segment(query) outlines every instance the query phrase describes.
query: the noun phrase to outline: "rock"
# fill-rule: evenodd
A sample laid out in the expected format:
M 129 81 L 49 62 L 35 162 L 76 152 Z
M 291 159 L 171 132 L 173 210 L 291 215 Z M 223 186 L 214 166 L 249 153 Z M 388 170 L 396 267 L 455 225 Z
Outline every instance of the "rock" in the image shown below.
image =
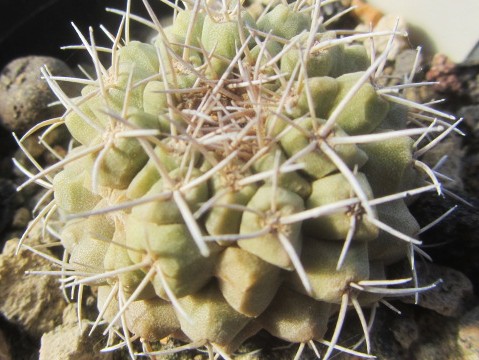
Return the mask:
M 464 158 L 464 186 L 466 191 L 475 196 L 479 198 L 479 153 L 475 152 L 469 152 L 468 150 L 469 154 Z
M 428 264 L 417 262 L 416 267 L 419 279 L 419 286 L 426 286 L 433 283 L 439 279 L 442 279 L 442 283 L 438 285 L 435 289 L 425 292 L 420 295 L 419 306 L 433 310 L 439 314 L 449 317 L 456 317 L 463 314 L 467 303 L 473 293 L 473 286 L 471 282 L 465 275 L 458 271 L 447 267 L 433 264 Z M 401 300 L 407 303 L 414 303 L 414 297 L 406 297 Z
M 401 315 L 393 319 L 391 323 L 391 330 L 396 341 L 400 344 L 402 348 L 406 350 L 410 348 L 413 343 L 418 339 L 420 335 L 418 326 L 411 311 L 402 311 Z
M 458 112 L 458 116 L 463 118 L 468 130 L 467 132 L 469 136 L 465 139 L 466 149 L 466 154 L 463 159 L 464 167 L 464 177 L 465 189 L 471 193 L 479 197 L 479 117 L 479 105 L 469 105 L 461 108 Z
M 398 314 L 387 307 L 382 305 L 377 306 L 376 312 L 370 333 L 371 347 L 371 355 L 380 360 L 411 360 L 407 352 L 407 348 L 403 346 L 402 340 L 408 335 L 399 333 L 401 332 L 399 322 L 415 322 L 408 312 L 405 317 L 403 309 L 408 306 L 400 303 L 402 313 Z M 350 348 L 359 341 L 363 331 L 359 323 L 356 318 L 355 310 L 351 310 L 347 315 L 346 320 L 341 333 L 339 344 L 345 347 Z M 360 360 L 365 359 L 365 357 L 338 352 L 335 352 L 331 359 L 338 360 Z M 361 345 L 354 350 L 367 354 L 366 343 L 363 341 Z M 367 315 L 367 310 L 363 309 Z
M 405 49 L 399 53 L 395 59 L 394 70 L 392 76 L 401 79 L 403 79 L 409 76 L 411 72 L 416 61 L 417 55 L 417 50 L 411 49 Z M 422 58 L 421 56 L 417 65 L 416 72 L 420 70 L 422 65 Z
M 77 312 L 78 308 L 77 303 L 69 303 L 65 308 L 62 315 L 62 325 L 76 325 L 79 329 L 78 322 L 78 316 Z
M 423 309 L 416 308 L 416 320 L 420 336 L 418 340 L 414 342 L 409 351 L 409 355 L 408 359 L 415 360 L 465 360 L 460 355 L 459 349 L 456 343 L 457 329 L 457 319 L 440 315 L 436 312 Z
M 81 329 L 77 323 L 70 321 L 57 327 L 53 330 L 43 335 L 41 339 L 40 355 L 39 360 L 108 360 L 113 359 L 112 353 L 101 353 L 102 343 L 98 341 L 99 333 L 88 336 L 90 328 L 88 320 L 82 320 Z
M 373 32 L 391 31 L 394 30 L 397 22 L 397 32 L 407 32 L 407 25 L 404 19 L 392 14 L 387 14 L 382 17 L 379 20 L 373 28 Z M 387 56 L 388 60 L 394 60 L 400 52 L 408 47 L 407 38 L 399 35 L 397 35 L 394 39 L 390 50 Z M 376 36 L 374 39 L 374 47 L 377 54 L 382 53 L 386 48 L 390 38 L 389 36 Z M 370 32 L 370 24 L 359 24 L 355 30 L 360 31 Z M 368 50 L 371 49 L 371 40 L 366 40 L 364 44 Z
M 21 207 L 15 211 L 11 225 L 13 229 L 23 229 L 23 230 L 27 227 L 29 222 L 31 219 L 31 214 L 29 209 L 25 207 Z
M 458 116 L 463 119 L 464 122 L 471 130 L 472 128 L 475 133 L 479 132 L 479 105 L 468 105 L 470 106 L 465 106 L 461 108 L 458 112 Z
M 463 192 L 459 192 L 455 191 L 456 194 L 472 205 L 472 206 L 467 205 L 454 198 L 449 196 L 439 197 L 435 194 L 425 194 L 412 204 L 410 209 L 415 218 L 418 219 L 421 226 L 427 225 L 452 208 L 457 205 L 457 208 L 448 217 L 420 235 L 424 245 L 424 249 L 432 258 L 436 263 L 453 268 L 468 276 L 474 285 L 475 289 L 479 289 L 479 224 L 478 220 L 479 212 L 479 200 L 470 194 Z
M 418 59 L 418 51 L 414 49 L 405 49 L 398 54 L 394 60 L 394 69 L 390 75 L 389 85 L 399 85 L 404 83 L 405 79 L 409 78 L 417 60 L 415 71 L 413 75 L 412 82 L 420 82 L 424 75 L 422 70 L 423 68 L 423 59 L 421 53 Z M 403 92 L 404 97 L 408 100 L 419 103 L 426 103 L 436 99 L 437 95 L 432 85 L 425 85 L 423 86 L 416 86 L 405 88 Z
M 385 360 L 408 360 L 407 352 L 396 339 L 390 324 L 402 316 L 395 313 L 387 308 L 382 307 L 378 308 L 374 324 L 371 334 L 371 342 L 372 352 L 378 359 Z
M 459 325 L 457 343 L 464 360 L 470 360 L 479 359 L 479 305 L 472 310 L 465 314 L 460 320 Z
M 435 342 L 427 342 L 429 343 L 424 343 L 420 346 L 414 350 L 414 360 L 459 360 L 457 355 L 449 356 L 451 350 L 448 347 L 442 346 L 442 344 Z
M 66 304 L 58 285 L 57 279 L 53 276 L 25 275 L 25 271 L 38 270 L 54 270 L 50 262 L 31 252 L 22 249 L 17 256 L 15 255 L 18 239 L 8 240 L 5 245 L 3 253 L 0 257 L 0 298 L 0 310 L 9 321 L 20 326 L 33 337 L 39 338 L 42 334 L 51 330 L 61 322 L 63 310 Z
M 462 148 L 462 137 L 456 134 L 452 134 L 445 139 L 444 139 L 435 146 L 426 152 L 420 161 L 427 163 L 430 168 L 434 168 L 444 155 L 448 155 L 446 161 L 439 167 L 434 170 L 446 176 L 453 181 L 442 179 L 443 186 L 450 190 L 456 191 L 454 190 L 464 191 L 464 185 L 462 180 L 463 172 L 463 165 L 464 151 Z M 428 178 L 426 174 L 424 178 Z
M 0 172 L 1 176 L 5 178 L 9 178 L 12 176 L 13 168 L 12 156 L 17 146 L 15 141 L 11 134 L 11 132 L 6 129 L 2 126 L 0 120 L 0 144 L 3 144 L 0 148 Z
M 445 94 L 453 94 L 457 95 L 463 92 L 464 88 L 462 83 L 458 76 L 458 72 L 457 65 L 446 56 L 442 54 L 435 54 L 432 60 L 431 66 L 425 77 L 427 81 L 439 82 L 433 87 L 438 93 Z
M 2 71 L 0 75 L 0 120 L 6 128 L 20 135 L 29 129 L 40 121 L 59 116 L 63 113 L 63 108 L 60 106 L 48 106 L 53 102 L 57 100 L 55 96 L 44 79 L 41 78 L 40 67 L 46 65 L 53 75 L 73 76 L 72 72 L 66 64 L 60 60 L 51 57 L 31 56 L 16 59 L 9 63 Z
M 470 72 L 471 76 L 466 81 L 468 95 L 471 100 L 471 103 L 475 104 L 479 104 L 479 76 L 477 72 L 477 68 L 471 66 L 470 68 Z
M 10 346 L 5 337 L 2 330 L 0 328 L 0 360 L 11 360 L 12 358 L 10 348 Z

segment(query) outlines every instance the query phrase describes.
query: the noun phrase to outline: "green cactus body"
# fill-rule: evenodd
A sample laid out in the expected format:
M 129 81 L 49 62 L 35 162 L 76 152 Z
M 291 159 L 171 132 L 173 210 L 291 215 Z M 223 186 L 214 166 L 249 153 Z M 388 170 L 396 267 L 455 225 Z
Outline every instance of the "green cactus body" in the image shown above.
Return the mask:
M 121 331 L 124 340 L 138 335 L 146 345 L 168 335 L 192 342 L 193 347 L 204 346 L 227 357 L 247 339 L 262 329 L 286 341 L 304 343 L 325 340 L 335 332 L 324 358 L 332 356 L 347 307 L 355 308 L 362 317 L 357 305 L 372 306 L 390 294 L 402 294 L 387 277 L 386 266 L 411 257 L 420 244 L 414 237 L 420 228 L 404 202 L 407 195 L 437 189 L 437 179 L 429 179 L 423 167 L 417 168 L 416 148 L 440 130 L 426 123 L 416 128 L 406 118 L 415 107 L 396 94 L 397 89 L 380 88 L 375 81 L 386 55 L 380 55 L 372 66 L 364 46 L 319 25 L 321 1 L 273 5 L 256 20 L 237 2 L 184 2 L 188 10 L 179 10 L 170 28 L 160 29 L 153 18 L 158 35 L 151 44 L 128 40 L 115 42 L 110 66 L 99 63 L 94 44 L 90 48 L 99 78 L 85 87 L 78 98 L 68 99 L 57 90 L 67 109 L 63 121 L 75 142 L 64 160 L 26 182 L 42 180 L 51 183 L 54 210 L 47 218 L 55 223 L 65 250 L 64 266 L 71 274 L 69 287 L 84 283 L 98 287 L 98 306 L 112 336 Z M 414 286 L 403 294 L 417 293 L 425 289 Z M 124 342 L 133 358 L 136 352 L 128 340 Z M 56 82 L 45 72 L 47 79 L 54 88 Z M 330 325 L 340 313 L 336 327 Z M 451 118 L 443 114 L 444 124 Z

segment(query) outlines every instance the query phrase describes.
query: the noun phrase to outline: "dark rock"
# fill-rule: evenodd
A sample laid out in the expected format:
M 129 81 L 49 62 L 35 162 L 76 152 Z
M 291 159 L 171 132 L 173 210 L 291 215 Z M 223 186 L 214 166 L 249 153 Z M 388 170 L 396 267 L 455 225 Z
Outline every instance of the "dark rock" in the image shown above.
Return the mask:
M 468 150 L 468 154 L 465 156 L 464 161 L 465 166 L 463 168 L 464 175 L 463 176 L 464 189 L 474 195 L 479 197 L 479 153 Z
M 439 279 L 443 281 L 435 288 L 423 293 L 419 297 L 419 306 L 432 310 L 442 315 L 450 317 L 457 317 L 461 315 L 465 312 L 468 303 L 472 296 L 473 288 L 471 281 L 463 274 L 456 270 L 447 267 L 420 262 L 416 262 L 416 268 L 418 275 L 419 286 L 426 286 L 433 283 Z M 414 297 L 401 298 L 405 303 L 414 303 Z
M 458 117 L 463 118 L 464 123 L 471 129 L 473 129 L 473 131 L 478 131 L 479 129 L 479 105 L 468 105 L 470 106 L 465 106 L 461 108 L 458 112 Z
M 9 349 L 11 358 L 15 360 L 19 359 L 24 360 L 34 360 L 38 359 L 38 352 L 40 344 L 40 341 L 31 337 L 31 336 L 14 324 L 5 319 L 3 315 L 0 314 L 0 329 L 2 329 L 5 339 L 8 344 Z M 0 352 L 0 359 L 3 360 L 3 359 Z
M 465 156 L 463 159 L 464 166 L 463 167 L 463 173 L 465 190 L 479 197 L 479 105 L 471 105 L 462 107 L 457 114 L 464 119 L 464 124 L 467 129 L 467 136 L 464 141 L 465 145 Z
M 6 179 L 0 178 L 0 234 L 4 231 L 11 222 L 13 217 L 14 201 L 16 193 L 15 187 L 11 181 Z
M 406 350 L 401 347 L 400 343 L 396 340 L 391 325 L 390 324 L 402 316 L 395 313 L 389 309 L 384 307 L 380 307 L 377 312 L 373 328 L 371 334 L 372 348 L 372 352 L 378 359 L 385 360 L 404 360 L 408 359 Z
M 456 345 L 457 327 L 457 320 L 449 317 L 445 317 L 433 311 L 422 310 L 416 309 L 416 322 L 419 329 L 420 337 L 414 343 L 409 350 L 409 355 L 408 359 L 415 360 L 468 360 L 461 358 L 458 346 Z
M 448 177 L 452 181 L 444 179 L 442 182 L 443 186 L 448 189 L 454 191 L 464 191 L 464 186 L 462 178 L 463 172 L 463 166 L 464 150 L 462 147 L 462 137 L 456 134 L 452 134 L 445 139 L 444 139 L 435 146 L 429 150 L 422 156 L 421 160 L 427 164 L 437 172 Z M 444 155 L 447 155 L 447 159 L 439 168 L 435 168 L 435 165 L 442 159 Z M 428 179 L 428 177 L 425 173 L 423 178 Z
M 12 358 L 11 354 L 10 345 L 7 341 L 3 333 L 2 329 L 0 329 L 0 360 L 11 360 Z
M 466 205 L 459 200 L 449 196 L 441 197 L 431 194 L 422 196 L 409 207 L 411 211 L 422 227 L 432 222 L 454 206 L 459 206 L 445 219 L 432 228 L 421 234 L 421 238 L 424 244 L 423 248 L 432 258 L 435 264 L 442 265 L 456 269 L 469 277 L 473 284 L 475 293 L 479 294 L 479 201 L 466 193 L 456 192 L 456 194 L 460 196 L 473 206 Z
M 479 104 L 479 83 L 478 66 L 477 66 L 471 71 L 471 75 L 468 80 L 467 78 L 467 83 L 468 93 L 471 100 L 471 103 L 475 104 Z
M 395 339 L 401 346 L 405 350 L 409 349 L 414 342 L 419 339 L 420 335 L 420 331 L 414 317 L 413 311 L 408 308 L 402 311 L 401 315 L 394 318 L 391 323 L 391 330 Z

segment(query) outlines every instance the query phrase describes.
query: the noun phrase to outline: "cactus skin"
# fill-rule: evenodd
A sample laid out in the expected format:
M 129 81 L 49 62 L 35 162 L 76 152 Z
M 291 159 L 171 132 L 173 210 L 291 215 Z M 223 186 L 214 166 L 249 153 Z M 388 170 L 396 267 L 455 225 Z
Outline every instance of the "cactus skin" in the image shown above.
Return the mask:
M 234 2 L 226 6 L 185 2 L 188 10 L 180 11 L 171 27 L 160 30 L 152 43 L 116 41 L 110 67 L 103 71 L 94 44 L 85 43 L 97 68 L 97 79 L 85 87 L 78 98 L 68 100 L 45 69 L 44 75 L 68 110 L 62 119 L 75 143 L 64 160 L 34 176 L 24 185 L 40 179 L 51 182 L 57 221 L 52 213 L 47 218 L 58 231 L 65 250 L 63 266 L 72 276 L 68 287 L 83 284 L 98 287 L 99 319 L 107 320 L 111 334 L 118 327 L 126 340 L 138 335 L 146 344 L 170 335 L 191 341 L 194 348 L 204 346 L 226 357 L 262 328 L 285 341 L 313 344 L 324 340 L 332 318 L 338 319 L 324 357 L 328 358 L 334 350 L 347 307 L 353 307 L 364 324 L 361 306 L 375 306 L 383 297 L 414 294 L 426 289 L 414 286 L 399 291 L 385 274 L 386 265 L 413 256 L 420 242 L 413 238 L 420 228 L 405 204 L 408 194 L 439 189 L 435 178 L 429 181 L 417 159 L 417 139 L 421 134 L 444 130 L 437 127 L 406 129 L 407 111 L 396 112 L 400 98 L 391 88 L 379 89 L 374 76 L 384 56 L 371 65 L 364 48 L 319 25 L 320 2 L 274 6 L 258 20 Z M 135 351 L 129 340 L 124 342 L 133 358 Z M 369 352 L 369 335 L 364 332 Z

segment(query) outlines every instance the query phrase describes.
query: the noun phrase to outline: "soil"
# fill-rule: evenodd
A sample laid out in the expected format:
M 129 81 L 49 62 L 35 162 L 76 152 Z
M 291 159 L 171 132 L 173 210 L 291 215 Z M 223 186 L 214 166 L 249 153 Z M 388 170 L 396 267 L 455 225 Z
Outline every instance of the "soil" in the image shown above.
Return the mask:
M 449 163 L 440 169 L 456 182 L 446 182 L 447 193 L 443 196 L 421 195 L 410 207 L 421 226 L 425 226 L 457 204 L 457 209 L 443 221 L 421 235 L 425 251 L 432 257 L 434 265 L 421 260 L 422 276 L 419 282 L 425 284 L 440 278 L 444 279 L 444 286 L 424 296 L 418 307 L 409 299 L 392 303 L 402 314 L 398 314 L 385 307 L 379 307 L 372 335 L 374 352 L 379 360 L 479 359 L 479 77 L 479 66 L 462 66 L 449 62 L 443 55 L 425 57 L 416 80 L 440 81 L 437 86 L 413 90 L 408 96 L 422 102 L 446 98 L 437 108 L 465 119 L 458 128 L 466 135 L 453 137 L 439 145 L 439 150 L 427 160 L 434 164 L 444 152 L 449 155 Z M 0 303 L 0 360 L 21 359 L 127 359 L 127 354 L 121 351 L 99 356 L 98 349 L 102 347 L 101 336 L 88 338 L 83 330 L 79 332 L 74 317 L 75 302 L 69 305 L 60 294 L 53 295 L 58 289 L 48 276 L 39 278 L 23 275 L 28 263 L 29 268 L 51 269 L 49 262 L 21 253 L 19 258 L 13 257 L 16 241 L 22 234 L 30 219 L 30 212 L 40 195 L 34 187 L 29 187 L 19 194 L 14 189 L 25 179 L 22 173 L 14 168 L 11 157 L 22 157 L 10 131 L 24 132 L 24 124 L 6 123 L 7 110 L 0 108 L 0 246 L 3 250 L 0 260 L 0 288 L 2 292 Z M 120 17 L 105 14 L 102 9 L 106 6 L 122 8 L 125 1 L 107 0 L 59 0 L 40 2 L 33 0 L 8 0 L 2 9 L 0 27 L 0 69 L 19 56 L 32 55 L 52 56 L 62 60 L 72 67 L 83 60 L 81 53 L 59 51 L 59 46 L 78 43 L 77 37 L 68 22 L 73 19 L 83 30 L 89 24 L 103 24 L 115 29 Z M 271 339 L 266 333 L 259 333 L 243 350 L 263 349 L 261 359 L 292 359 L 297 348 Z M 386 70 L 397 75 L 404 66 L 411 63 L 411 49 L 403 49 Z M 83 298 L 84 318 L 94 320 L 96 311 L 94 293 L 88 293 Z M 352 318 L 343 335 L 342 343 L 354 343 L 357 339 L 347 334 L 358 334 L 356 320 Z M 38 151 L 42 161 L 53 161 L 33 143 L 29 145 L 32 152 Z M 32 298 L 32 289 L 43 281 L 47 283 L 43 289 L 34 291 L 38 296 L 45 290 L 49 294 Z M 66 344 L 71 349 L 67 356 L 54 352 Z M 183 358 L 199 360 L 207 355 L 186 353 Z M 303 354 L 304 359 L 314 358 L 314 353 L 309 349 Z M 353 357 L 338 353 L 337 359 L 353 359 Z M 62 144 L 63 135 L 58 133 L 58 143 Z M 358 20 L 346 18 L 352 25 Z M 400 263 L 396 270 L 401 272 Z M 33 121 L 38 117 L 32 114 Z

